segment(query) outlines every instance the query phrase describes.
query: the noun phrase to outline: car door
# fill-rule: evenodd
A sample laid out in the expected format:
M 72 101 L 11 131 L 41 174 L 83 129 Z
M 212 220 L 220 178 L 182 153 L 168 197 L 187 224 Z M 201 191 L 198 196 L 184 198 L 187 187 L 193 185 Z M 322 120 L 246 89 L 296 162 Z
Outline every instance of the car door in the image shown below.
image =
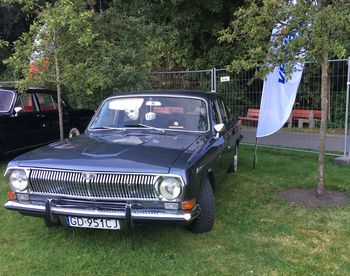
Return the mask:
M 35 91 L 35 93 L 38 104 L 40 111 L 40 117 L 42 125 L 42 133 L 45 138 L 45 142 L 55 141 L 59 139 L 59 121 L 57 104 L 52 95 L 49 91 L 39 90 L 40 91 Z
M 234 125 L 231 118 L 227 108 L 224 102 L 221 98 L 218 98 L 217 103 L 222 122 L 225 126 L 222 135 L 224 142 L 224 148 L 221 161 L 222 161 L 221 165 L 223 170 L 226 171 L 230 166 L 234 153 L 235 140 L 234 137 Z
M 13 114 L 6 118 L 4 125 L 5 130 L 3 134 L 5 139 L 3 139 L 4 147 L 7 151 L 11 151 L 29 147 L 42 144 L 44 140 L 42 134 L 42 123 L 40 117 L 40 113 L 33 94 L 31 93 L 22 93 L 17 96 L 15 107 L 20 107 L 21 109 L 17 114 Z
M 210 151 L 208 154 L 209 154 L 210 160 L 214 160 L 211 164 L 211 168 L 213 171 L 215 175 L 216 181 L 218 183 L 222 182 L 223 179 L 226 171 L 223 168 L 223 160 L 225 149 L 225 140 L 222 134 L 222 133 L 217 134 L 214 130 L 212 134 L 212 135 Z M 214 126 L 222 123 L 222 121 L 218 104 L 216 100 L 213 100 L 211 103 L 212 124 L 212 128 L 214 128 Z

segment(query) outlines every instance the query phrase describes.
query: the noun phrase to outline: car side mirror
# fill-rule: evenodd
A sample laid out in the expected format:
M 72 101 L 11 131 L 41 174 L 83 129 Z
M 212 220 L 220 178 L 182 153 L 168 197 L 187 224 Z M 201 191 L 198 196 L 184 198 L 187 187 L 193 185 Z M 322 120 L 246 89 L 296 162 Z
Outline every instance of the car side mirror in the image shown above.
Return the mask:
M 15 115 L 16 117 L 21 110 L 22 112 L 22 107 L 15 107 L 15 109 L 14 107 Z
M 216 139 L 218 139 L 220 135 L 220 133 L 224 131 L 225 125 L 223 124 L 218 124 L 214 126 L 214 128 L 216 132 Z

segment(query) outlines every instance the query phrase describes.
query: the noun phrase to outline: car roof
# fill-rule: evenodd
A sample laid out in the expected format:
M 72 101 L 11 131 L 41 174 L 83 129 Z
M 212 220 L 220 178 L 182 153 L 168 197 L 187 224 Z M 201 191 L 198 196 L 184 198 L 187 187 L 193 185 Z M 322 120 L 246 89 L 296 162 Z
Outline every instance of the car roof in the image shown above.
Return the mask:
M 131 95 L 135 96 L 140 95 L 140 96 L 145 95 L 162 95 L 177 96 L 194 97 L 203 98 L 207 100 L 215 100 L 215 99 L 220 96 L 215 92 L 194 91 L 192 90 L 159 90 L 155 91 L 150 90 L 148 91 L 139 91 L 121 92 L 114 95 L 108 98 L 111 98 L 119 96 L 131 96 Z M 31 93 L 32 92 L 38 91 L 50 93 L 54 93 L 54 91 L 44 88 L 39 88 L 31 87 L 29 88 L 28 88 L 27 92 Z M 0 85 L 0 90 L 6 90 L 15 92 L 19 92 L 16 88 L 12 87 L 1 87 Z
M 35 92 L 39 92 L 37 91 L 51 93 L 55 92 L 49 89 L 43 88 L 30 87 L 25 91 L 30 93 Z M 19 90 L 13 87 L 10 87 L 0 86 L 0 90 L 10 91 L 15 92 L 17 93 L 18 91 Z
M 214 92 L 195 91 L 179 90 L 158 90 L 156 91 L 147 91 L 123 92 L 115 94 L 113 97 L 124 96 L 131 96 L 131 95 L 135 96 L 140 95 L 140 96 L 145 95 L 164 95 L 175 96 L 196 97 L 203 98 L 207 100 L 212 100 L 217 98 L 218 94 Z

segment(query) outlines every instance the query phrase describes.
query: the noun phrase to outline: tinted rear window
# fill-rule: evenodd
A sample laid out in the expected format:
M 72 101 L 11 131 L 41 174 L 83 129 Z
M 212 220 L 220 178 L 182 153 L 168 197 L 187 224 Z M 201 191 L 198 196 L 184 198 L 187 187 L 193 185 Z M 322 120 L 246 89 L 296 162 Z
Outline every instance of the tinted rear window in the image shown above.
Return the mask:
M 10 91 L 0 90 L 0 112 L 8 112 L 10 110 L 12 102 L 13 102 L 14 94 L 14 93 Z

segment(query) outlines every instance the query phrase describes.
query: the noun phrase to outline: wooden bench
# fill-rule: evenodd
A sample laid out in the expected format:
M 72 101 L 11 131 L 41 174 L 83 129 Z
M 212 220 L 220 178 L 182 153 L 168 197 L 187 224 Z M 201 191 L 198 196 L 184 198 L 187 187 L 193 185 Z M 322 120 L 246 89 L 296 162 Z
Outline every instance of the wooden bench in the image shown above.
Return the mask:
M 321 110 L 315 110 L 297 109 L 293 109 L 290 117 L 288 121 L 288 127 L 291 127 L 293 121 L 298 121 L 298 128 L 303 128 L 303 127 L 305 123 L 309 124 L 309 128 L 315 128 L 315 121 L 317 121 L 321 119 L 322 114 Z
M 259 117 L 259 109 L 255 109 L 249 108 L 247 112 L 247 115 L 244 117 L 239 117 L 240 120 L 245 121 L 258 121 Z
M 296 109 L 292 110 L 291 114 L 287 122 L 288 123 L 288 127 L 292 127 L 292 122 L 297 120 L 298 124 L 298 128 L 303 128 L 304 124 L 309 124 L 309 128 L 315 128 L 315 121 L 317 121 L 321 119 L 322 114 L 321 110 L 313 110 L 299 109 Z M 238 118 L 241 120 L 244 121 L 258 121 L 259 119 L 259 109 L 255 109 L 249 108 L 246 116 L 242 116 Z

